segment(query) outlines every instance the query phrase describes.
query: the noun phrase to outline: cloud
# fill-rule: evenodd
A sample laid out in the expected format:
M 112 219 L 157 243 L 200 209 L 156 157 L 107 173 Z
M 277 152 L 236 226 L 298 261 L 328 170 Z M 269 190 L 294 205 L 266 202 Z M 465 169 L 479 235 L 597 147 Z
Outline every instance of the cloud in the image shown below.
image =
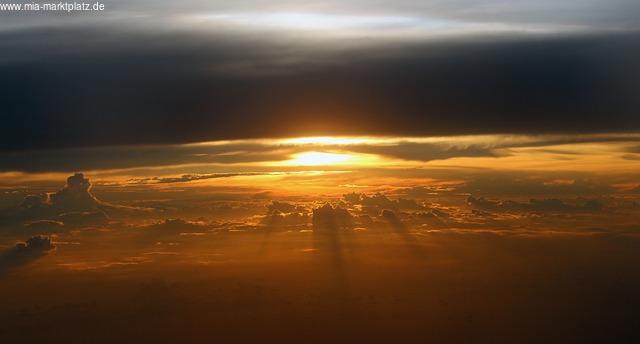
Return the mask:
M 57 217 L 58 220 L 63 222 L 67 226 L 84 226 L 99 225 L 103 225 L 109 222 L 109 216 L 101 210 L 94 211 L 82 211 L 68 212 L 60 214 Z
M 562 178 L 559 181 L 552 176 L 537 177 L 532 175 L 503 173 L 489 173 L 485 174 L 472 176 L 466 181 L 455 188 L 457 192 L 490 194 L 501 195 L 598 195 L 609 194 L 615 191 L 613 187 L 604 181 L 592 178 L 580 177 L 574 177 L 570 179 Z
M 267 204 L 267 209 L 268 213 L 277 212 L 286 213 L 290 213 L 295 211 L 300 212 L 304 212 L 307 210 L 303 207 L 297 206 L 297 205 L 285 202 L 275 201 L 271 201 L 273 202 L 268 205 Z
M 539 152 L 566 155 L 576 157 L 589 154 L 574 147 L 563 149 L 550 146 L 592 143 L 606 143 L 625 157 L 631 155 L 628 145 L 640 142 L 640 136 L 636 133 L 607 133 L 603 134 L 529 135 L 475 135 L 439 137 L 357 138 L 350 144 L 298 143 L 292 140 L 266 139 L 254 139 L 208 142 L 195 144 L 137 145 L 26 151 L 0 152 L 0 171 L 45 172 L 72 172 L 78 170 L 106 170 L 129 169 L 133 175 L 143 175 L 129 179 L 129 184 L 152 184 L 190 182 L 199 180 L 243 176 L 267 175 L 287 172 L 271 170 L 263 166 L 255 166 L 253 171 L 242 170 L 216 169 L 223 165 L 227 167 L 240 164 L 262 165 L 262 162 L 279 162 L 290 159 L 295 154 L 311 151 L 330 151 L 381 155 L 386 158 L 413 161 L 427 161 L 466 157 L 499 158 L 513 156 L 520 149 L 537 147 Z M 220 171 L 216 173 L 182 173 L 187 165 L 202 166 L 204 171 Z M 157 166 L 164 166 L 163 175 L 157 176 Z
M 621 156 L 621 157 L 626 160 L 640 160 L 640 154 L 625 154 Z
M 79 170 L 97 170 L 160 166 L 184 164 L 226 164 L 280 160 L 285 160 L 290 152 L 282 148 L 258 142 L 246 141 L 233 141 L 222 144 L 219 142 L 203 143 L 191 145 L 160 145 L 91 147 L 75 146 L 62 149 L 48 149 L 43 151 L 19 152 L 4 153 L 0 165 L 0 170 L 9 171 L 24 171 L 28 172 L 57 171 L 71 172 Z M 155 183 L 161 182 L 162 176 L 154 179 L 141 179 L 132 181 Z M 216 174 L 207 174 L 197 175 L 193 174 L 185 177 L 186 181 L 192 178 L 209 176 L 215 178 Z
M 335 207 L 328 203 L 323 205 L 323 206 L 313 209 L 312 216 L 312 220 L 314 232 L 319 233 L 332 233 L 341 229 L 350 228 L 354 226 L 354 221 L 353 217 L 348 210 L 339 207 Z
M 513 30 L 524 30 L 529 27 L 540 27 L 554 32 L 569 28 L 584 28 L 594 31 L 638 27 L 638 19 L 633 14 L 638 12 L 639 6 L 632 0 L 588 1 L 565 1 L 561 2 L 546 0 L 536 2 L 516 1 L 485 0 L 480 3 L 476 0 L 434 1 L 401 0 L 389 1 L 366 1 L 362 0 L 344 1 L 332 0 L 297 2 L 276 2 L 260 0 L 238 1 L 188 1 L 177 4 L 169 0 L 125 2 L 114 0 L 105 0 L 104 4 L 107 10 L 95 15 L 39 16 L 19 16 L 9 12 L 0 12 L 0 30 L 12 30 L 54 26 L 60 27 L 90 24 L 95 26 L 118 25 L 122 27 L 142 27 L 152 31 L 164 27 L 205 26 L 217 31 L 249 30 L 249 32 L 269 31 L 275 34 L 277 28 L 308 30 L 319 36 L 353 27 L 364 30 L 363 34 L 370 34 L 378 29 L 382 32 L 418 29 L 422 26 L 434 30 L 442 26 L 448 29 L 471 26 L 472 30 L 483 23 L 490 24 L 495 30 L 505 25 Z
M 21 209 L 26 210 L 41 211 L 39 210 L 47 209 L 50 205 L 50 199 L 48 194 L 42 195 L 26 195 L 18 207 Z
M 420 161 L 442 160 L 457 157 L 494 157 L 501 156 L 491 147 L 476 145 L 458 146 L 439 143 L 400 142 L 399 142 L 397 144 L 387 145 L 355 145 L 348 148 L 352 151 L 371 154 L 376 154 L 398 159 Z
M 304 213 L 287 213 L 273 212 L 266 215 L 262 222 L 265 225 L 269 227 L 281 227 L 302 226 L 306 226 L 309 222 L 310 218 L 308 214 Z
M 189 182 L 194 181 L 210 179 L 225 178 L 241 176 L 247 176 L 264 175 L 269 173 L 251 172 L 243 172 L 241 173 L 224 173 L 202 174 L 185 174 L 179 177 L 161 177 L 139 178 L 131 179 L 127 182 L 135 184 L 152 184 L 175 183 Z
M 149 231 L 149 234 L 158 235 L 176 235 L 182 233 L 207 232 L 210 228 L 211 229 L 209 225 L 203 222 L 197 221 L 190 221 L 179 218 L 174 218 L 170 219 L 166 219 L 147 226 L 142 229 Z
M 99 207 L 100 203 L 90 192 L 91 185 L 88 179 L 81 173 L 75 173 L 75 174 L 67 178 L 67 184 L 60 190 L 50 195 L 51 205 L 55 211 L 85 211 L 94 210 Z
M 109 28 L 80 26 L 0 32 L 0 49 L 6 52 L 0 64 L 0 75 L 7 86 L 0 91 L 0 102 L 5 103 L 4 124 L 0 129 L 0 150 L 139 144 L 165 144 L 227 139 L 323 134 L 401 135 L 410 136 L 491 133 L 576 133 L 639 130 L 640 122 L 635 115 L 640 104 L 635 94 L 640 66 L 637 32 L 573 35 L 489 35 L 428 41 L 412 40 L 366 44 L 359 40 L 312 45 L 308 40 L 267 37 L 263 40 L 243 35 L 179 30 L 158 32 L 131 29 L 120 35 Z M 279 125 L 248 125 L 266 120 Z M 468 154 L 490 154 L 480 150 Z
M 369 196 L 363 193 L 352 193 L 343 195 L 344 202 L 355 205 L 360 205 L 364 207 L 376 207 L 380 209 L 421 209 L 424 207 L 415 200 L 411 199 L 400 198 L 396 200 L 389 199 L 386 195 L 379 193 Z
M 579 200 L 574 204 L 570 204 L 558 199 L 531 199 L 526 203 L 509 200 L 499 201 L 489 200 L 481 197 L 477 198 L 469 196 L 466 201 L 471 207 L 485 211 L 496 212 L 530 212 L 553 213 L 566 213 L 597 212 L 603 209 L 603 205 L 600 201 L 593 199 Z
M 309 210 L 305 207 L 285 202 L 273 201 L 271 204 L 267 205 L 267 214 L 260 222 L 270 228 L 286 228 L 296 226 L 305 226 L 309 224 L 310 218 Z
M 21 254 L 27 252 L 30 254 L 39 254 L 53 250 L 55 246 L 52 242 L 50 237 L 44 236 L 33 236 L 24 243 L 17 243 L 14 249 Z
M 58 214 L 66 212 L 75 212 L 94 211 L 104 204 L 95 198 L 90 192 L 91 184 L 87 178 L 81 173 L 76 173 L 68 178 L 64 187 L 58 191 L 42 197 L 35 195 L 27 195 L 19 207 L 20 208 L 29 211 L 44 211 L 53 214 Z
M 449 213 L 439 209 L 432 208 L 426 210 L 414 212 L 406 215 L 406 222 L 415 226 L 419 228 L 425 226 L 442 228 L 445 227 L 450 227 L 456 223 L 455 219 L 453 219 Z
M 258 200 L 262 200 L 269 199 L 271 196 L 272 192 L 270 191 L 263 191 L 261 192 L 256 193 L 252 195 L 251 194 L 251 199 Z
M 7 271 L 29 263 L 54 250 L 57 247 L 52 242 L 50 237 L 44 236 L 33 236 L 23 243 L 18 243 L 12 248 L 3 252 L 0 252 L 0 276 L 3 276 Z
M 81 173 L 76 173 L 68 178 L 65 186 L 58 191 L 48 194 L 25 196 L 21 203 L 15 207 L 3 209 L 4 223 L 9 224 L 24 222 L 27 229 L 42 230 L 48 227 L 53 230 L 68 229 L 81 226 L 106 224 L 110 219 L 106 212 L 122 213 L 126 211 L 132 211 L 138 208 L 113 205 L 99 200 L 91 193 L 91 182 Z M 65 226 L 56 226 L 60 222 Z
M 51 220 L 36 220 L 38 221 L 33 221 L 25 223 L 23 227 L 25 232 L 29 233 L 38 234 L 51 234 L 60 232 L 64 230 L 65 223 L 61 221 Z
M 391 210 L 385 209 L 381 211 L 380 217 L 385 220 L 392 226 L 394 230 L 406 230 L 406 226 L 404 225 L 400 219 L 400 218 L 397 213 Z

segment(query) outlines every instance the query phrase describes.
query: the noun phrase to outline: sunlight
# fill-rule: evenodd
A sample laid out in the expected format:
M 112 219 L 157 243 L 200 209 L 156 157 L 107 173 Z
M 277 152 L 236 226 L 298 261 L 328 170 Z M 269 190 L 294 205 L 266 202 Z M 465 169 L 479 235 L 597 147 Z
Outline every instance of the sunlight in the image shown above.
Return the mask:
M 333 165 L 347 162 L 352 161 L 354 157 L 348 154 L 329 153 L 323 152 L 306 152 L 293 155 L 293 159 L 287 162 L 290 165 L 308 166 L 329 165 Z

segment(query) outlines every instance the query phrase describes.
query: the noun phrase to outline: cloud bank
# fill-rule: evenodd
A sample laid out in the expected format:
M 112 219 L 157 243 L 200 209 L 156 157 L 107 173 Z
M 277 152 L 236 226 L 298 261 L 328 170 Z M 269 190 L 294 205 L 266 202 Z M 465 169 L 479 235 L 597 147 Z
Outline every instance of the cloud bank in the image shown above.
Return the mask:
M 0 76 L 5 82 L 0 94 L 5 124 L 0 130 L 0 149 L 7 150 L 135 144 L 161 144 L 241 138 L 352 134 L 413 136 L 491 133 L 577 133 L 640 130 L 636 114 L 640 104 L 636 94 L 640 72 L 640 47 L 637 32 L 558 35 L 521 35 L 466 37 L 432 41 L 423 40 L 380 42 L 368 46 L 359 40 L 343 43 L 330 40 L 312 45 L 305 40 L 267 37 L 263 40 L 236 34 L 185 31 L 153 32 L 132 29 L 124 33 L 108 28 L 79 28 L 36 29 L 0 32 L 0 49 L 4 52 L 0 65 Z

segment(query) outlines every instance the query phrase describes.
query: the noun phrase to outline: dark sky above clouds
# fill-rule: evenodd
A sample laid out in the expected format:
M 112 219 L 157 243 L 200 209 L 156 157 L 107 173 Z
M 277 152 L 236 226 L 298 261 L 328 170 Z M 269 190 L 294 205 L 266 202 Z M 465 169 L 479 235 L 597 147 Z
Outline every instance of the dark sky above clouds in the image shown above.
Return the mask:
M 15 150 L 123 144 L 161 144 L 223 139 L 316 135 L 438 135 L 492 133 L 579 133 L 639 131 L 640 60 L 639 3 L 632 1 L 509 1 L 488 1 L 351 1 L 281 2 L 253 1 L 231 2 L 107 2 L 104 13 L 0 13 L 0 101 L 3 124 L 0 128 L 0 150 Z

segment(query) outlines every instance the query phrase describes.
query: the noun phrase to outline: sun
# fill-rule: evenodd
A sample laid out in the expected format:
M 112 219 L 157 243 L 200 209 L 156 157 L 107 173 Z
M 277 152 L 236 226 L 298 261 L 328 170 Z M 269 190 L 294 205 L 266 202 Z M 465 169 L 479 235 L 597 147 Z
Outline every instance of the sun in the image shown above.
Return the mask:
M 333 165 L 350 162 L 354 157 L 348 154 L 332 153 L 311 151 L 295 154 L 293 155 L 291 160 L 287 161 L 289 165 L 308 166 Z

